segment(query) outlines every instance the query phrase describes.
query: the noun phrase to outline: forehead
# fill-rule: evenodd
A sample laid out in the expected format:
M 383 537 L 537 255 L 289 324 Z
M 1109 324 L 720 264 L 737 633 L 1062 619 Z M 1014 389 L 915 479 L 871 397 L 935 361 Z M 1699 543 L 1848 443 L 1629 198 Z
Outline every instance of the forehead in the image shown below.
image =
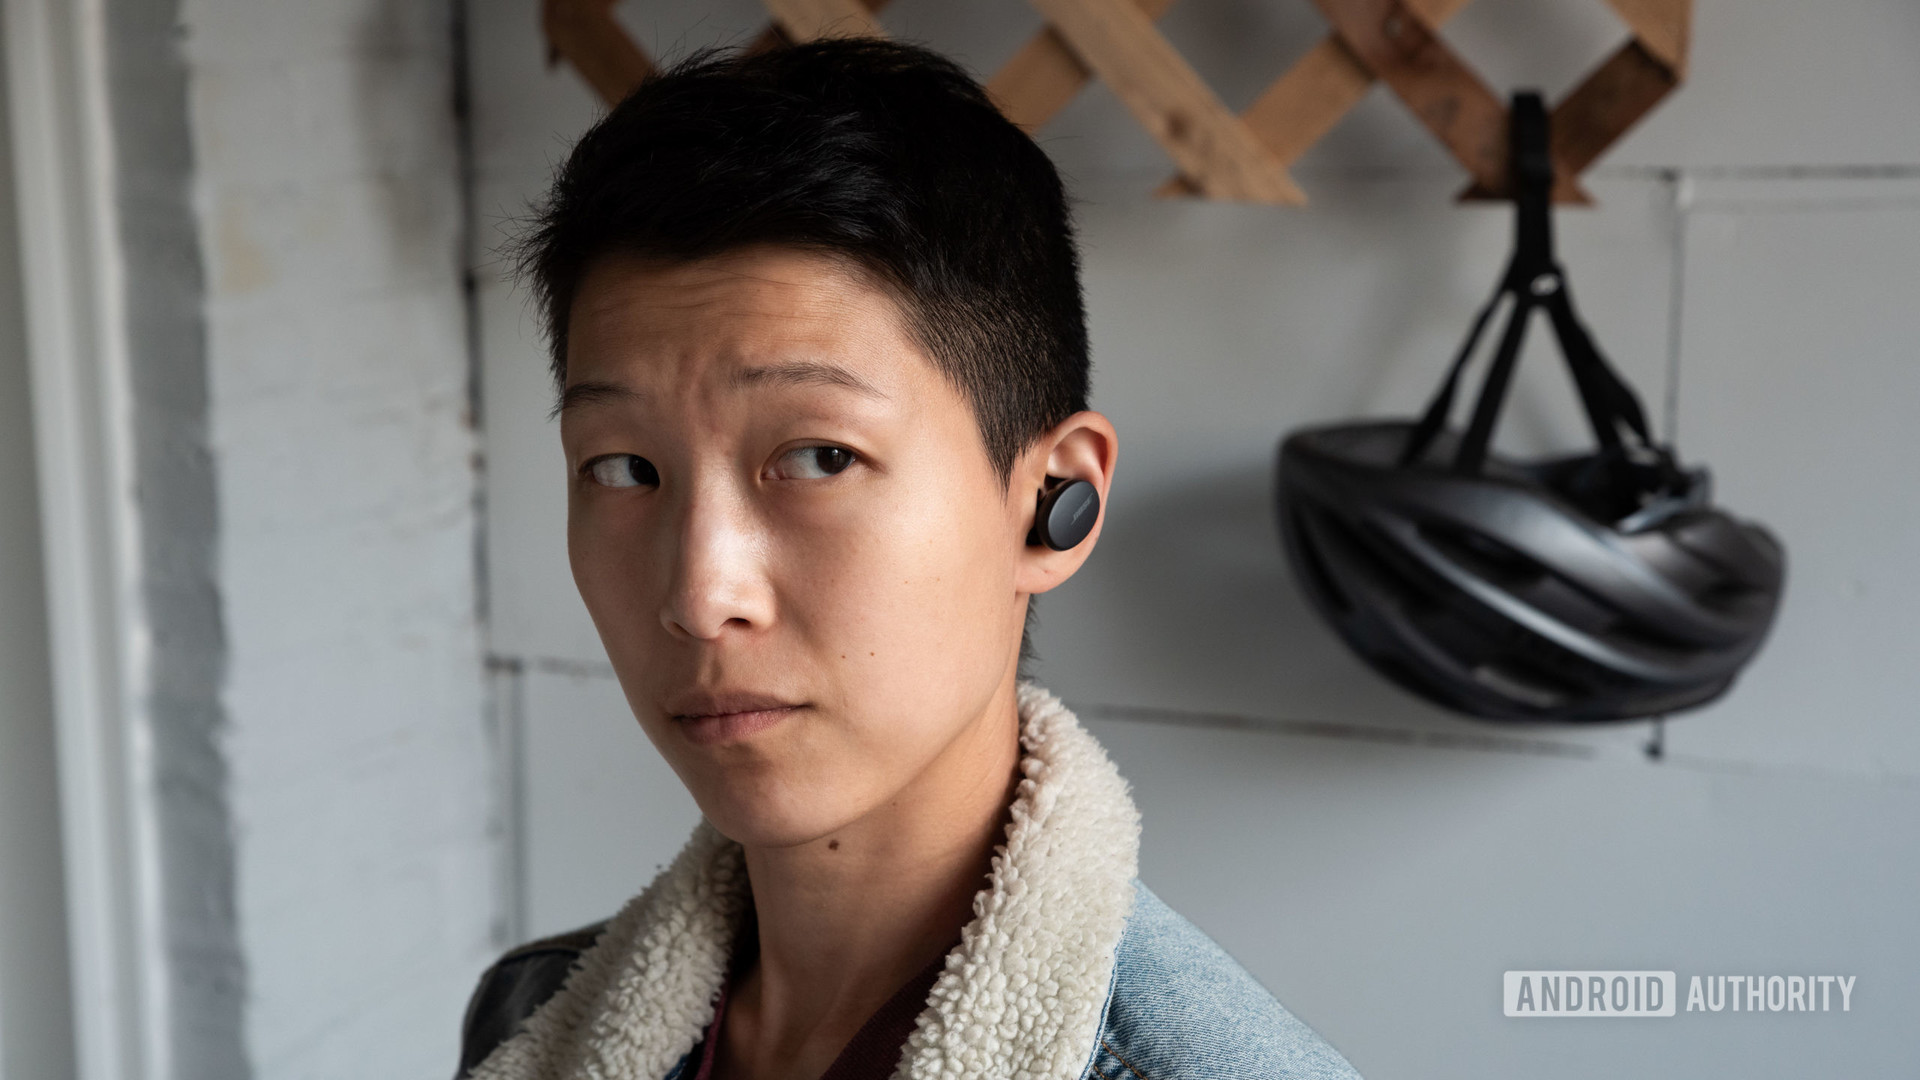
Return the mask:
M 660 383 L 729 374 L 769 362 L 811 364 L 817 373 L 839 368 L 870 386 L 910 389 L 936 372 L 912 336 L 896 300 L 861 269 L 840 258 L 795 249 L 756 247 L 692 261 L 669 262 L 609 254 L 590 264 L 577 289 L 568 325 L 567 385 L 611 381 Z

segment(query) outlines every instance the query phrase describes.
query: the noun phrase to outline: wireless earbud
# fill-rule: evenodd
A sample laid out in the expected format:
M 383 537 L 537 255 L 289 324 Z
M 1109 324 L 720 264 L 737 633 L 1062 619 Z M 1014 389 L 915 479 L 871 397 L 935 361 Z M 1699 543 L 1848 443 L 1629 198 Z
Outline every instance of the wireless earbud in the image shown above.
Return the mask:
M 1049 478 L 1048 484 L 1037 497 L 1037 505 L 1034 525 L 1027 538 L 1029 545 L 1043 544 L 1054 551 L 1064 551 L 1083 541 L 1089 534 L 1098 517 L 1099 497 L 1094 484 L 1084 480 L 1064 480 Z

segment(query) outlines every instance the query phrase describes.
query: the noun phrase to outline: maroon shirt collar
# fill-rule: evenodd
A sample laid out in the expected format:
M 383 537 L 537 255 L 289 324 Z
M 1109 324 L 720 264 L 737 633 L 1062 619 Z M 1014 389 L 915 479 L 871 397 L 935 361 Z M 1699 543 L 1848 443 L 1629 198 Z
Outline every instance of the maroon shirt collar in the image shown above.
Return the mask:
M 905 1043 L 926 1003 L 933 985 L 944 968 L 946 954 L 942 954 L 900 988 L 861 1026 L 819 1080 L 889 1080 L 898 1063 Z M 690 1080 L 712 1080 L 712 1073 L 729 996 L 736 978 L 743 974 L 757 952 L 757 929 L 750 918 L 740 937 L 739 948 L 715 1004 L 715 1015 L 697 1049 L 699 1065 Z

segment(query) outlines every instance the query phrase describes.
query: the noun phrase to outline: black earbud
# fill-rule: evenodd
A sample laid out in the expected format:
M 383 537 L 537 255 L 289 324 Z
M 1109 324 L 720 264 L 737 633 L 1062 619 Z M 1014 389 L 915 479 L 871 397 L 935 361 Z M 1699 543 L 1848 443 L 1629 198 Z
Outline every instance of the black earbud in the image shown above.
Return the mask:
M 1089 534 L 1098 517 L 1099 496 L 1093 484 L 1084 480 L 1065 480 L 1049 477 L 1047 486 L 1038 494 L 1035 521 L 1027 539 L 1029 545 L 1044 545 L 1052 550 L 1061 551 L 1071 548 L 1084 540 Z

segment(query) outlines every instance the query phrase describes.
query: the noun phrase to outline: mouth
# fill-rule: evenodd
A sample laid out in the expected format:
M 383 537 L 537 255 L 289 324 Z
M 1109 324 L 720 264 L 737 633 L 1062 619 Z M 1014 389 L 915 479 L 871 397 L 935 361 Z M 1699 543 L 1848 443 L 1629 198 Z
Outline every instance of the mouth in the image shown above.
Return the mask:
M 752 694 L 704 694 L 691 695 L 669 702 L 666 711 L 675 724 L 696 744 L 711 745 L 741 740 L 777 725 L 807 707 L 766 695 Z

